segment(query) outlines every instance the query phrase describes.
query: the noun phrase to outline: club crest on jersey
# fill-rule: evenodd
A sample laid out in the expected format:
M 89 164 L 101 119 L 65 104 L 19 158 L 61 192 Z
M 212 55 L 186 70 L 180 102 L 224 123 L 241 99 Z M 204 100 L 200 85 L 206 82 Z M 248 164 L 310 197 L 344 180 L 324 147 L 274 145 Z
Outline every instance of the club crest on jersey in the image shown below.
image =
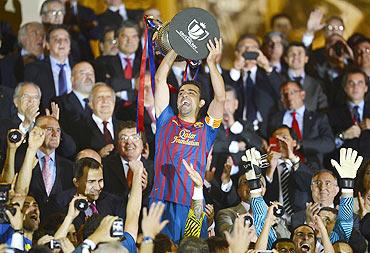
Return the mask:
M 196 136 L 197 135 L 186 129 L 182 129 L 178 134 L 179 135 L 174 136 L 172 141 L 171 143 L 183 144 L 186 145 L 195 146 L 199 146 L 199 142 L 197 141 L 195 141 Z

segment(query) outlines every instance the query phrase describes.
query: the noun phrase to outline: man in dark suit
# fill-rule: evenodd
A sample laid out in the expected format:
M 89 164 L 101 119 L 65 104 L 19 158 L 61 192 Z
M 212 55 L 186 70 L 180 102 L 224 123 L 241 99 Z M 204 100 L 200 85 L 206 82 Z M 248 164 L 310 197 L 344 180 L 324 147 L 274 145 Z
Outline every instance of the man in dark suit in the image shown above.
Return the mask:
M 328 107 L 327 97 L 324 93 L 320 82 L 316 79 L 309 75 L 305 71 L 305 66 L 308 60 L 306 49 L 303 43 L 299 42 L 291 42 L 286 51 L 285 60 L 288 66 L 288 70 L 285 74 L 285 80 L 293 80 L 301 84 L 305 93 L 305 105 L 307 109 L 311 111 L 322 110 Z
M 129 162 L 139 160 L 143 162 L 144 168 L 142 181 L 143 199 L 143 205 L 148 206 L 149 202 L 149 195 L 152 189 L 154 175 L 153 162 L 142 157 L 145 140 L 145 134 L 137 133 L 137 124 L 133 121 L 125 121 L 120 124 L 119 128 L 117 145 L 116 148 L 118 152 L 115 154 L 103 160 L 103 167 L 106 187 L 105 188 L 106 191 L 127 199 L 129 193 L 131 189 L 133 172 L 129 166 Z
M 36 83 L 40 88 L 42 92 L 41 105 L 45 108 L 49 107 L 50 100 L 56 96 L 60 96 L 64 94 L 68 93 L 72 90 L 71 79 L 71 70 L 73 66 L 72 62 L 68 58 L 70 51 L 70 36 L 67 30 L 62 27 L 59 26 L 51 28 L 47 36 L 47 45 L 50 55 L 43 60 L 32 63 L 26 66 L 24 80 Z
M 32 173 L 32 177 L 29 190 L 30 194 L 34 196 L 40 208 L 42 218 L 45 218 L 44 213 L 47 202 L 54 195 L 62 191 L 73 187 L 72 181 L 73 177 L 73 163 L 70 161 L 56 154 L 55 150 L 59 146 L 61 134 L 61 130 L 58 122 L 53 116 L 41 116 L 36 121 L 36 126 L 37 126 L 45 130 L 45 138 L 43 143 L 37 152 L 36 155 L 38 162 Z
M 104 182 L 102 165 L 92 158 L 82 158 L 75 162 L 73 182 L 75 188 L 59 193 L 53 197 L 48 206 L 48 212 L 51 213 L 56 211 L 54 210 L 60 210 L 67 213 L 69 203 L 76 194 L 79 194 L 87 198 L 88 206 L 87 210 L 81 212 L 74 221 L 77 230 L 81 225 L 85 223 L 86 218 L 92 216 L 93 214 L 106 215 L 115 215 L 124 218 L 125 216 L 126 204 L 123 199 L 103 191 L 104 186 Z
M 72 72 L 71 80 L 72 84 L 72 90 L 70 93 L 59 96 L 53 100 L 58 104 L 60 112 L 60 124 L 63 130 L 64 130 L 68 133 L 74 132 L 71 128 L 75 127 L 74 122 L 78 121 L 82 118 L 86 118 L 91 117 L 92 110 L 89 105 L 89 97 L 92 89 L 95 84 L 95 76 L 93 67 L 87 62 L 80 62 L 73 67 Z
M 301 161 L 317 169 L 323 168 L 323 155 L 330 152 L 335 148 L 334 141 L 334 137 L 329 124 L 327 116 L 319 112 L 313 112 L 306 109 L 304 102 L 305 96 L 305 92 L 299 83 L 293 81 L 289 81 L 282 84 L 280 88 L 282 100 L 285 109 L 274 114 L 270 117 L 269 128 L 270 133 L 275 129 L 282 125 L 286 125 L 294 130 L 298 138 L 298 143 L 295 153 L 300 156 Z
M 268 60 L 259 49 L 259 42 L 256 36 L 247 34 L 242 36 L 237 43 L 235 53 L 236 56 L 233 67 L 229 72 L 229 76 L 225 78 L 225 83 L 231 84 L 236 87 L 239 102 L 240 101 L 238 109 L 236 113 L 236 118 L 239 119 L 247 120 L 252 123 L 255 127 L 260 129 L 265 135 L 265 129 L 271 109 L 278 104 L 279 92 L 277 85 L 274 85 L 279 82 L 276 79 L 281 77 L 271 68 Z M 254 56 L 249 59 L 245 59 L 246 54 L 253 54 L 258 53 L 258 55 Z
M 119 121 L 113 117 L 113 113 L 115 104 L 115 92 L 111 87 L 103 83 L 98 83 L 93 88 L 91 92 L 89 104 L 92 110 L 92 115 L 86 118 L 82 118 L 78 121 L 74 123 L 72 129 L 74 129 L 71 134 L 77 145 L 77 149 L 81 150 L 85 148 L 91 148 L 98 152 L 103 157 L 108 156 L 114 149 L 114 140 L 117 140 L 117 134 Z
M 138 76 L 140 67 L 141 57 L 140 51 L 138 50 L 140 41 L 140 33 L 138 25 L 130 21 L 124 21 L 117 32 L 118 40 L 118 45 L 119 51 L 117 55 L 113 56 L 103 56 L 99 58 L 96 63 L 96 77 L 97 81 L 102 81 L 108 83 L 114 90 L 119 98 L 126 101 L 135 101 L 136 99 L 134 91 L 134 86 L 133 79 Z
M 108 6 L 107 10 L 105 12 L 98 16 L 98 20 L 99 24 L 101 30 L 103 30 L 107 27 L 112 27 L 116 30 L 119 28 L 122 23 L 123 22 L 128 19 L 127 12 L 124 4 L 119 0 L 111 1 L 113 0 L 109 0 L 105 2 L 107 2 Z
M 367 75 L 362 70 L 358 69 L 351 69 L 345 74 L 343 82 L 346 98 L 345 102 L 329 111 L 329 121 L 335 135 L 335 141 L 337 149 L 334 155 L 339 156 L 339 147 L 350 147 L 358 151 L 361 156 L 363 156 L 365 160 L 370 159 L 370 151 L 369 147 L 370 137 L 370 102 L 364 100 L 368 89 Z
M 35 119 L 40 113 L 39 108 L 41 96 L 40 87 L 33 83 L 25 82 L 26 83 L 21 83 L 16 87 L 13 98 L 13 102 L 16 109 L 15 113 L 10 116 L 12 117 L 0 119 L 2 123 L 0 126 L 0 160 L 2 165 L 5 159 L 7 131 L 10 129 L 19 129 L 24 135 L 28 135 L 29 132 L 35 124 Z M 57 150 L 58 155 L 65 157 L 70 157 L 74 155 L 76 151 L 76 145 L 71 137 L 62 131 L 61 142 Z M 26 148 L 27 144 L 22 144 L 17 151 L 16 168 L 20 168 Z M 52 111 L 53 116 L 56 112 Z
M 19 51 L 11 54 L 7 56 L 0 61 L 0 78 L 1 76 L 0 84 L 14 89 L 18 83 L 24 81 L 24 75 L 25 65 L 38 59 L 43 59 L 44 57 L 43 50 L 44 52 L 44 44 L 45 34 L 44 29 L 42 24 L 37 22 L 31 22 L 23 25 L 20 29 L 18 35 L 19 43 L 21 47 Z
M 270 140 L 276 139 L 270 145 L 270 149 L 268 153 L 268 158 L 270 166 L 266 169 L 266 190 L 265 199 L 268 204 L 271 201 L 278 201 L 284 206 L 286 214 L 284 217 L 290 218 L 290 215 L 298 211 L 306 208 L 306 203 L 310 201 L 311 196 L 311 180 L 314 170 L 309 168 L 305 164 L 300 162 L 300 158 L 293 153 L 294 149 L 297 144 L 296 136 L 292 129 L 286 126 L 281 126 L 274 131 Z

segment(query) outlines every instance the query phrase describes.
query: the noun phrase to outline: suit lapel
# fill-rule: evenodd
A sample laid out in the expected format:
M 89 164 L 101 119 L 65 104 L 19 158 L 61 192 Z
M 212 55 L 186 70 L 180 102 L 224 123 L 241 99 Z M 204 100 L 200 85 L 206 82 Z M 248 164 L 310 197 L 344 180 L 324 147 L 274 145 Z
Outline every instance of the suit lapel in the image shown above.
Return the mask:
M 36 185 L 39 185 L 43 193 L 46 195 L 46 190 L 45 185 L 43 179 L 42 173 L 40 165 L 40 163 L 38 163 L 34 169 L 33 172 L 33 176 L 36 182 Z
M 124 77 L 123 67 L 121 62 L 119 54 L 118 54 L 114 57 L 113 58 L 113 66 L 112 66 L 114 70 L 118 75 L 116 76 L 120 76 Z
M 93 117 L 89 117 L 89 121 L 88 119 L 87 124 L 88 126 L 92 132 L 92 136 L 96 136 L 97 140 L 98 138 L 98 143 L 102 143 L 105 144 L 104 136 L 99 129 L 99 128 L 95 122 L 92 118 Z
M 50 193 L 50 195 L 55 194 L 57 193 L 58 189 L 59 181 L 61 181 L 61 176 L 62 176 L 61 174 L 62 172 L 60 168 L 61 168 L 59 159 L 58 158 L 56 154 L 55 156 L 55 166 L 56 172 L 55 172 L 56 174 L 54 183 Z
M 124 172 L 124 166 L 121 159 L 119 154 L 116 154 L 114 157 L 114 161 L 113 165 L 114 165 L 112 169 L 113 171 L 117 176 L 121 182 L 122 184 L 126 185 L 127 188 L 127 181 Z

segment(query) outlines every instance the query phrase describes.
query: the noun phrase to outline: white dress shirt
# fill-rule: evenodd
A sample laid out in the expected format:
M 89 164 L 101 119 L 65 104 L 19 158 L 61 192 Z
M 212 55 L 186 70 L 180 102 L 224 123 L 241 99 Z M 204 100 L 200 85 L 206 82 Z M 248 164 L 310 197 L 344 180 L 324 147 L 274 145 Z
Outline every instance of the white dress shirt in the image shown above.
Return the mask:
M 103 120 L 99 118 L 99 117 L 94 114 L 92 114 L 92 118 L 98 127 L 102 134 L 104 134 L 104 127 Z M 107 128 L 109 131 L 111 135 L 113 140 L 114 140 L 114 134 L 113 134 L 114 132 L 112 120 L 112 117 L 110 117 L 108 121 Z
M 66 93 L 68 93 L 72 91 L 71 74 L 71 66 L 70 66 L 68 58 L 66 59 L 64 63 L 61 63 L 51 56 L 50 55 L 50 60 L 53 76 L 54 84 L 56 95 L 57 96 L 62 95 L 60 94 L 59 93 L 59 73 L 61 69 L 57 64 L 67 64 L 64 66 L 64 70 L 66 79 L 67 91 Z
M 300 131 L 303 137 L 303 131 L 304 131 L 303 127 L 303 123 L 305 108 L 304 104 L 303 106 L 294 111 L 296 112 L 296 119 L 298 123 Z M 292 122 L 293 118 L 292 114 L 293 110 L 288 110 L 284 113 L 283 120 L 283 125 L 286 125 L 290 127 L 291 129 L 292 125 Z

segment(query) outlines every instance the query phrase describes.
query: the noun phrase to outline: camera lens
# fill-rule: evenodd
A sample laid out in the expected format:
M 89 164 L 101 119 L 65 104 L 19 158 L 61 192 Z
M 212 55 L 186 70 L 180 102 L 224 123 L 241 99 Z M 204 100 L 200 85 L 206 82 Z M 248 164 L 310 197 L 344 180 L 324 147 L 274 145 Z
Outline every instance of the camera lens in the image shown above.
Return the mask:
M 84 211 L 88 208 L 88 204 L 87 200 L 83 199 L 78 199 L 80 200 L 76 200 L 75 203 L 75 208 L 80 211 Z
M 9 132 L 8 136 L 8 140 L 13 143 L 16 143 L 20 141 L 22 137 L 22 135 L 19 131 L 15 130 L 10 132 Z

